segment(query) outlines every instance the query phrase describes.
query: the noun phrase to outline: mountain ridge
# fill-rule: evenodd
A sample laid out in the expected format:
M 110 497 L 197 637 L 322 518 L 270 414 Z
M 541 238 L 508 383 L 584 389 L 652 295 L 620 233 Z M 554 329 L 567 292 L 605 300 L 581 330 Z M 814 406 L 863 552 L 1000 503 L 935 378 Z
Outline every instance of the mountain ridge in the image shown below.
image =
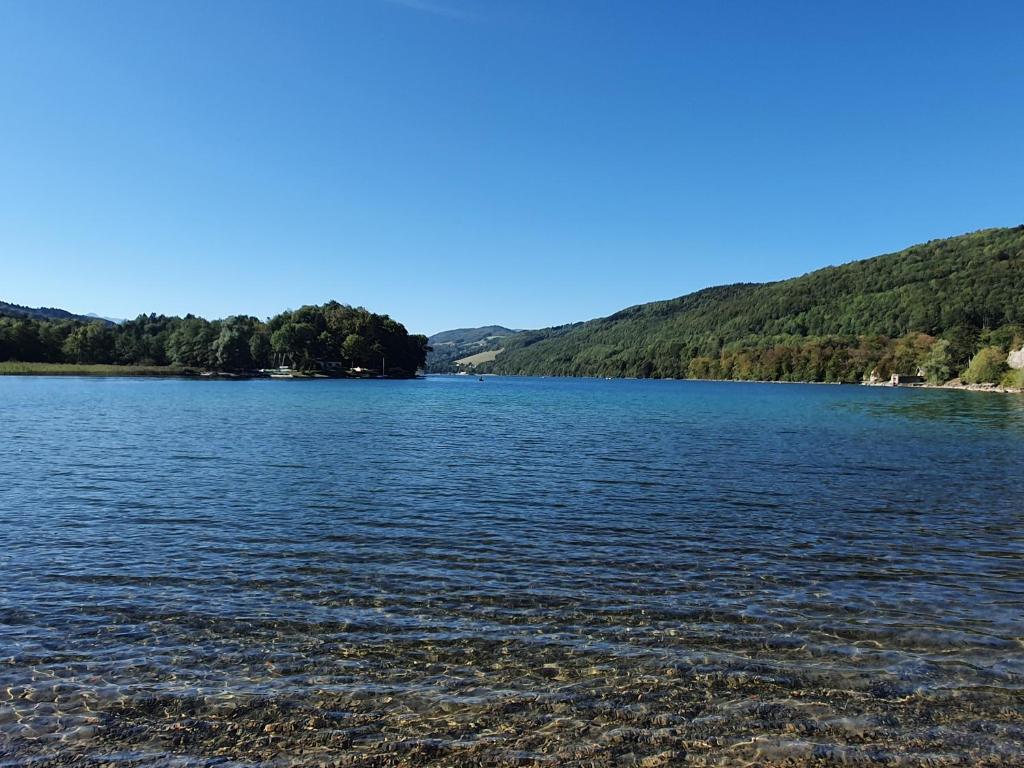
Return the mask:
M 29 307 L 0 300 L 0 316 L 54 320 L 75 320 L 83 322 L 98 322 L 112 325 L 117 324 L 110 319 L 93 314 L 79 314 L 55 307 Z
M 517 334 L 503 339 L 502 352 L 477 370 L 508 374 L 626 376 L 672 378 L 761 378 L 774 380 L 851 381 L 921 365 L 938 339 L 946 341 L 947 368 L 961 370 L 982 345 L 1006 348 L 1024 336 L 1024 226 L 988 229 L 910 246 L 902 250 L 816 270 L 785 280 L 715 286 L 670 299 L 627 307 L 606 317 Z M 925 341 L 904 338 L 915 333 L 926 337 Z
M 500 325 L 485 326 L 454 329 L 440 332 L 428 337 L 429 350 L 427 354 L 426 371 L 433 373 L 443 373 L 454 372 L 461 367 L 458 361 L 500 349 L 503 339 L 520 332 Z

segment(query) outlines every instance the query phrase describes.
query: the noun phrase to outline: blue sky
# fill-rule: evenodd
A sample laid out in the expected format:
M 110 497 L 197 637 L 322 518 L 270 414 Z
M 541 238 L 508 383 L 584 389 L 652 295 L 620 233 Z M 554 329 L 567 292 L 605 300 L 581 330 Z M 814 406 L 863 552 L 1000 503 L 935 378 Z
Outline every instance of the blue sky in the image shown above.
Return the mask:
M 69 2 L 0 0 L 0 299 L 124 317 L 142 312 L 271 315 L 283 309 L 333 298 L 391 314 L 417 333 L 492 323 L 534 328 L 604 315 L 632 304 L 675 296 L 712 284 L 781 278 L 963 231 L 1024 223 L 1024 2 L 798 2 L 481 0 L 210 0 Z

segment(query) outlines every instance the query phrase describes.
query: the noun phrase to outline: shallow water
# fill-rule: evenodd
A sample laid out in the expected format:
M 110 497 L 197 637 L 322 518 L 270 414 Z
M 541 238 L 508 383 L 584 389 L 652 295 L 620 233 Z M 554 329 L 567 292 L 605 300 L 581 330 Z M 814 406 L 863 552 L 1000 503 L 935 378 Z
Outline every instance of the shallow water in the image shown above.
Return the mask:
M 209 382 L 167 380 L 0 378 L 0 765 L 535 765 L 1024 764 L 1024 398 L 973 393 L 820 386 L 678 382 L 433 377 L 409 382 L 291 381 Z

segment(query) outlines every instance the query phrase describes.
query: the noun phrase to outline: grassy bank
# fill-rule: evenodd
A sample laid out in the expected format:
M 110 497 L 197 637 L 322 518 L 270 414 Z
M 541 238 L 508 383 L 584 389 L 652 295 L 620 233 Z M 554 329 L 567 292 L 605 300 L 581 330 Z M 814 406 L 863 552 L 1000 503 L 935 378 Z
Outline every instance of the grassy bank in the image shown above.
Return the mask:
M 82 376 L 183 376 L 194 375 L 198 372 L 193 369 L 174 366 L 146 366 L 124 365 L 46 363 L 28 363 L 7 361 L 0 363 L 0 375 L 40 375 L 53 376 L 57 375 Z

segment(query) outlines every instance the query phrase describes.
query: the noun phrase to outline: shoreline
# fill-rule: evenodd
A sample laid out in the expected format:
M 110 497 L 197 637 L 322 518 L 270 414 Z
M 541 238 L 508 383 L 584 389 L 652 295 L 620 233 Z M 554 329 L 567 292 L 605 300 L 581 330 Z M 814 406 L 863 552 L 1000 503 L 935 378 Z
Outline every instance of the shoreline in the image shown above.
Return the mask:
M 862 386 L 877 388 L 904 389 L 923 389 L 970 392 L 979 392 L 1003 394 L 1018 395 L 1024 394 L 1024 388 L 1006 387 L 995 384 L 953 384 L 949 383 L 941 384 L 922 383 L 918 384 L 894 384 L 887 382 L 874 384 L 863 382 Z
M 171 366 L 126 366 L 110 364 L 23 363 L 7 361 L 0 363 L 0 376 L 11 376 L 123 378 L 175 378 L 193 380 L 245 381 L 277 377 L 238 373 L 209 371 Z M 932 384 L 928 383 L 908 384 L 893 384 L 888 381 L 876 383 L 862 382 L 843 382 L 701 378 L 656 378 L 546 375 L 524 378 L 573 378 L 612 381 L 680 381 L 743 384 L 842 386 L 858 386 L 895 389 L 920 389 L 1024 395 L 1024 388 L 1006 387 L 994 384 Z M 455 376 L 459 374 L 426 374 L 398 379 L 390 377 L 386 379 L 363 377 L 327 376 L 321 372 L 297 373 L 284 378 L 291 380 L 410 380 L 433 376 Z M 525 377 L 519 374 L 488 374 L 470 376 L 494 376 Z
M 420 377 L 345 376 L 328 374 L 320 371 L 306 372 L 293 371 L 290 375 L 277 377 L 260 373 L 245 373 L 221 371 L 205 371 L 194 368 L 174 366 L 138 366 L 110 364 L 36 363 L 0 362 L 0 376 L 25 377 L 35 376 L 46 377 L 143 378 L 175 378 L 202 381 L 214 380 L 231 381 L 247 381 L 261 379 L 316 380 L 406 380 Z
M 200 372 L 196 369 L 174 366 L 140 366 L 105 364 L 34 363 L 25 363 L 12 361 L 0 362 L 0 376 L 52 376 L 124 377 L 181 378 L 199 378 Z
M 950 391 L 991 392 L 1001 394 L 1024 394 L 1024 388 L 1005 387 L 994 384 L 931 384 L 927 383 L 894 385 L 887 381 L 875 384 L 863 381 L 809 381 L 742 379 L 703 378 L 619 377 L 593 376 L 533 375 L 527 376 L 520 374 L 470 374 L 470 376 L 484 375 L 523 378 L 571 378 L 613 381 L 666 381 L 744 384 L 801 385 L 830 386 L 860 386 L 876 388 L 905 389 L 940 389 Z M 458 374 L 443 373 L 445 374 L 426 374 L 430 376 L 457 376 Z

